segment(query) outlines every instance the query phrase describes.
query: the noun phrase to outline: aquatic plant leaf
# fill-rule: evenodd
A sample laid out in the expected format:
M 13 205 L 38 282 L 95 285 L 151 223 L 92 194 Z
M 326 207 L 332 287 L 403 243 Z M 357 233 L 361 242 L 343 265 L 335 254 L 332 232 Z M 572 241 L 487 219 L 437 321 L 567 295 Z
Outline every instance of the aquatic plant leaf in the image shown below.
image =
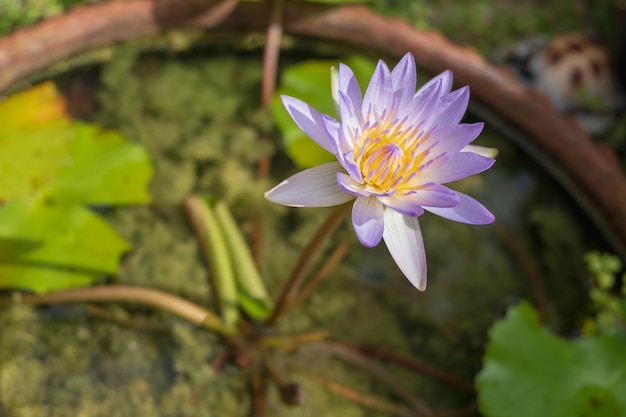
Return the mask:
M 249 249 L 241 232 L 226 204 L 222 201 L 217 201 L 214 206 L 214 212 L 229 250 L 229 256 L 234 269 L 239 303 L 242 309 L 252 318 L 258 320 L 263 320 L 268 319 L 272 311 L 272 301 L 268 294 L 260 274 L 255 264 Z
M 71 126 L 65 115 L 64 103 L 52 85 L 47 83 L 15 95 L 0 103 L 0 112 L 2 123 L 0 123 L 0 201 L 27 198 L 35 194 L 55 177 L 70 157 L 69 143 L 72 138 Z
M 12 240 L 21 243 L 17 250 L 0 253 L 0 263 L 29 264 L 39 268 L 47 266 L 58 268 L 77 268 L 91 271 L 93 276 L 103 272 L 112 273 L 117 271 L 119 256 L 130 247 L 102 218 L 90 210 L 80 206 L 66 206 L 50 205 L 41 200 L 31 202 L 15 201 L 0 207 L 0 238 L 7 242 Z M 33 282 L 31 288 L 40 291 L 38 282 Z M 31 243 L 30 247 L 24 247 L 24 242 Z M 22 286 L 27 283 L 18 283 Z
M 526 302 L 510 308 L 505 318 L 496 324 L 490 332 L 490 339 L 484 361 L 484 367 L 477 378 L 479 405 L 483 414 L 488 417 L 515 417 L 538 416 L 565 417 L 626 417 L 626 364 L 623 359 L 626 348 L 626 341 L 620 338 L 604 336 L 585 337 L 570 341 L 555 336 L 542 327 L 534 309 Z
M 39 267 L 35 267 L 31 265 L 13 263 L 9 264 L 0 263 L 0 287 L 33 290 L 38 293 L 42 293 L 56 290 L 90 285 L 98 276 L 91 272 L 80 271 L 76 270 Z M 32 283 L 36 283 L 35 287 Z
M 217 295 L 221 317 L 226 327 L 231 327 L 237 323 L 240 317 L 238 307 L 237 291 L 234 270 L 228 252 L 228 246 L 224 237 L 218 221 L 212 209 L 212 200 L 191 196 L 185 200 L 185 206 L 190 217 L 204 253 L 204 257 L 210 267 L 213 286 Z
M 271 103 L 271 113 L 282 135 L 284 145 L 287 154 L 299 168 L 311 167 L 334 160 L 334 156 L 319 146 L 300 129 L 286 111 L 279 96 L 284 95 L 297 97 L 323 114 L 335 114 L 334 105 L 330 94 L 331 88 L 330 71 L 331 67 L 339 65 L 337 60 L 310 60 L 290 66 L 284 70 L 281 76 L 280 84 Z M 371 75 L 375 67 L 375 63 L 357 56 L 352 56 L 342 61 L 351 67 L 362 85 Z
M 65 165 L 51 185 L 47 195 L 50 199 L 67 204 L 107 205 L 147 203 L 151 200 L 147 187 L 152 174 L 152 169 L 146 152 L 143 148 L 124 139 L 119 133 L 112 131 L 102 131 L 96 126 L 83 123 L 74 123 L 74 135 L 71 144 L 71 153 L 72 163 Z
M 64 101 L 52 83 L 45 83 L 10 97 L 0 104 L 0 118 L 4 121 L 0 126 L 0 202 L 0 239 L 3 250 L 0 254 L 0 287 L 16 287 L 41 292 L 88 284 L 102 274 L 117 272 L 120 255 L 130 247 L 99 215 L 84 206 L 142 203 L 151 200 L 146 189 L 153 171 L 146 152 L 137 145 L 128 142 L 117 133 L 101 131 L 98 127 L 82 123 L 74 123 L 66 114 Z

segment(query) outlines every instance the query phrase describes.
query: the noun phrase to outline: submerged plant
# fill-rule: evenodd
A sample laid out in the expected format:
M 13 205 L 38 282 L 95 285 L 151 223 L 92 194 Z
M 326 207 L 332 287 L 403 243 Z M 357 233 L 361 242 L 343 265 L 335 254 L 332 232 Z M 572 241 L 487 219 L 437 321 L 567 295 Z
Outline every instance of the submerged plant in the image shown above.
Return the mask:
M 451 92 L 452 72 L 446 71 L 432 79 L 416 92 L 416 71 L 414 57 L 408 52 L 391 72 L 383 61 L 379 61 L 364 96 L 353 72 L 348 66 L 341 64 L 334 78 L 333 95 L 340 120 L 319 112 L 301 100 L 287 96 L 282 97 L 285 108 L 301 129 L 320 146 L 334 155 L 338 161 L 323 164 L 303 171 L 285 180 L 265 194 L 266 198 L 272 202 L 295 207 L 324 207 L 338 205 L 355 199 L 352 211 L 352 222 L 358 239 L 364 246 L 374 247 L 383 239 L 397 265 L 413 285 L 421 291 L 426 288 L 426 259 L 418 217 L 427 211 L 458 222 L 477 225 L 491 223 L 495 216 L 473 198 L 443 185 L 484 171 L 493 165 L 492 152 L 470 144 L 482 131 L 483 123 L 459 124 L 468 104 L 469 90 L 467 86 Z

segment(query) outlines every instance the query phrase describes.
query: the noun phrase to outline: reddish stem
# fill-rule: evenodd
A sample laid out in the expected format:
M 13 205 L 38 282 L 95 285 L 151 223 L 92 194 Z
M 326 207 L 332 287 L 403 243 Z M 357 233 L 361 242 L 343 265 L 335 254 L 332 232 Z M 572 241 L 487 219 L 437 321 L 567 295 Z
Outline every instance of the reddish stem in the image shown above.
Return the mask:
M 544 281 L 535 264 L 532 258 L 519 241 L 515 237 L 511 231 L 506 228 L 503 223 L 496 221 L 493 225 L 496 232 L 505 245 L 517 259 L 529 281 L 532 293 L 537 304 L 541 320 L 544 324 L 548 322 L 550 311 L 550 303 L 545 286 Z
M 370 357 L 397 364 L 433 378 L 456 388 L 471 394 L 477 394 L 473 384 L 449 374 L 435 367 L 417 359 L 411 358 L 371 347 L 354 345 L 343 345 L 348 348 Z

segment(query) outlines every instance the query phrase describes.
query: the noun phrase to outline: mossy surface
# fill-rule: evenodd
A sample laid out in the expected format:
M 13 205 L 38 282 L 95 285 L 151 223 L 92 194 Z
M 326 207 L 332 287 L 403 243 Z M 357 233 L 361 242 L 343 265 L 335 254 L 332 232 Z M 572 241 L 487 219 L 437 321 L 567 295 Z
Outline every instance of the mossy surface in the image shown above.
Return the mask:
M 558 330 L 569 331 L 580 316 L 582 253 L 588 245 L 584 217 L 564 193 L 499 134 L 487 129 L 478 142 L 502 148 L 497 165 L 486 174 L 457 183 L 456 188 L 477 197 L 493 210 L 499 220 L 496 226 L 477 227 L 459 224 L 425 214 L 422 223 L 429 266 L 429 288 L 424 294 L 417 291 L 402 277 L 383 245 L 370 250 L 359 246 L 347 222 L 324 249 L 323 258 L 339 240 L 353 244 L 348 257 L 316 293 L 279 323 L 284 332 L 330 330 L 335 341 L 370 346 L 417 358 L 470 382 L 479 369 L 487 329 L 515 300 L 532 297 L 519 248 L 526 254 L 545 281 L 553 304 L 551 321 Z M 263 198 L 263 191 L 296 170 L 275 146 L 260 137 L 277 138 L 266 112 L 258 108 L 261 70 L 259 55 L 217 55 L 209 51 L 167 56 L 155 54 L 138 55 L 120 50 L 102 70 L 97 121 L 148 147 L 156 168 L 151 188 L 155 203 L 148 207 L 131 207 L 106 211 L 104 215 L 135 248 L 124 258 L 120 273 L 106 281 L 164 289 L 213 309 L 211 281 L 181 206 L 182 199 L 191 193 L 209 194 L 226 200 L 248 238 L 258 212 L 264 213 L 263 275 L 273 296 L 278 293 L 298 255 L 330 210 L 324 209 L 292 209 L 269 204 Z M 210 364 L 228 348 L 218 337 L 160 311 L 129 305 L 105 306 L 105 311 L 73 307 L 32 308 L 17 304 L 0 310 L 0 402 L 6 416 L 250 416 L 249 370 L 227 364 L 215 371 Z M 267 416 L 383 416 L 387 414 L 354 404 L 321 386 L 315 376 L 334 379 L 356 390 L 402 402 L 364 371 L 330 357 L 328 345 L 320 344 L 292 352 L 272 352 L 272 363 L 305 388 L 304 405 L 294 408 L 282 405 L 274 388 L 267 390 Z M 394 379 L 438 410 L 461 407 L 472 401 L 470 396 L 428 377 L 382 362 Z M 261 156 L 275 154 L 272 179 L 258 180 L 255 166 Z

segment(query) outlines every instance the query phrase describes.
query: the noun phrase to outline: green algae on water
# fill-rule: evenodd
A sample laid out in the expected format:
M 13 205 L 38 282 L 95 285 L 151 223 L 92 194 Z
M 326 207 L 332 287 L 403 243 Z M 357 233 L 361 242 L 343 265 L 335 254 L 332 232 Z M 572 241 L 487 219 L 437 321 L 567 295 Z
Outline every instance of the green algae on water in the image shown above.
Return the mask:
M 261 60 L 260 54 L 217 54 L 204 51 L 174 55 L 138 54 L 120 48 L 101 70 L 100 109 L 93 119 L 103 125 L 117 130 L 148 148 L 156 170 L 151 186 L 154 205 L 105 210 L 104 216 L 135 248 L 125 256 L 119 274 L 105 282 L 145 286 L 172 292 L 210 309 L 215 309 L 208 271 L 180 203 L 188 194 L 213 195 L 227 202 L 246 237 L 250 238 L 257 213 L 264 213 L 262 272 L 271 294 L 275 297 L 299 254 L 330 210 L 292 209 L 266 203 L 262 193 L 296 168 L 269 142 L 260 139 L 277 137 L 267 112 L 259 107 Z M 129 304 L 102 306 L 106 314 L 94 315 L 94 311 L 80 306 L 55 306 L 33 309 L 19 304 L 0 310 L 0 402 L 10 416 L 194 416 L 250 416 L 249 370 L 227 363 L 215 370 L 211 363 L 229 348 L 219 337 L 168 314 Z M 532 296 L 519 263 L 492 228 L 473 228 L 425 215 L 422 222 L 429 265 L 429 287 L 425 293 L 416 292 L 401 274 L 383 246 L 371 249 L 360 247 L 347 221 L 324 247 L 317 266 L 337 243 L 346 241 L 353 245 L 346 259 L 312 297 L 281 320 L 280 329 L 286 332 L 329 330 L 334 341 L 372 346 L 419 359 L 470 382 L 479 368 L 487 329 L 515 299 Z M 271 352 L 271 361 L 305 389 L 303 406 L 292 408 L 282 405 L 274 388 L 267 389 L 268 417 L 337 415 L 344 417 L 383 416 L 387 414 L 352 403 L 319 384 L 311 375 L 317 373 L 359 391 L 398 401 L 387 387 L 361 370 L 336 360 L 321 343 L 291 352 Z M 500 169 L 499 164 L 481 180 L 468 179 L 458 187 L 483 200 L 490 190 L 507 204 L 489 206 L 524 230 L 528 222 L 522 199 L 534 196 L 519 180 L 530 173 Z M 460 408 L 472 401 L 471 396 L 425 376 L 387 364 L 385 368 L 402 384 L 436 409 Z M 256 171 L 259 158 L 275 155 L 273 179 L 258 179 Z M 542 226 L 553 217 L 534 211 L 533 222 Z M 503 149 L 502 154 L 516 157 L 516 151 Z M 556 241 L 552 250 L 559 250 L 561 244 Z

